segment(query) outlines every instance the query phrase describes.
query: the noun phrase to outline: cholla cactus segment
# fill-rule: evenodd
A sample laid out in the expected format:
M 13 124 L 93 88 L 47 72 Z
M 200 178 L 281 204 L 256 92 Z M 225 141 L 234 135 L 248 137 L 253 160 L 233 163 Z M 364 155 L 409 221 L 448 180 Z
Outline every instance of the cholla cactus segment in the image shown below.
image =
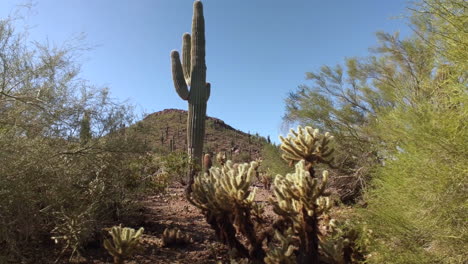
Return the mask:
M 235 166 L 231 161 L 227 161 L 223 167 L 212 167 L 209 172 L 196 178 L 192 187 L 193 191 L 191 200 L 193 204 L 203 210 L 209 211 L 216 214 L 226 212 L 230 212 L 234 206 L 250 206 L 254 201 L 256 189 L 251 189 L 250 187 L 255 174 L 256 162 L 246 163 Z
M 139 248 L 140 242 L 140 238 L 144 231 L 141 227 L 137 232 L 135 229 L 124 227 L 124 228 L 123 229 L 121 225 L 112 227 L 109 233 L 112 238 L 112 242 L 106 238 L 103 245 L 107 250 L 114 258 L 114 264 L 121 264 L 125 258 L 127 258 L 134 254 Z
M 333 138 L 329 133 L 321 134 L 318 129 L 314 129 L 308 126 L 304 128 L 299 126 L 296 133 L 292 128 L 286 138 L 280 136 L 281 143 L 281 148 L 285 153 L 281 156 L 292 165 L 300 160 L 304 160 L 312 165 L 312 166 L 318 163 L 323 163 L 330 164 L 332 160 L 331 156 L 334 150 L 328 145 Z
M 279 263 L 290 264 L 296 264 L 296 259 L 294 251 L 298 249 L 294 244 L 293 237 L 293 233 L 290 228 L 285 231 L 285 234 L 283 234 L 277 230 L 275 230 L 275 239 L 281 244 L 277 245 L 269 245 L 269 249 L 266 256 L 264 260 L 266 264 L 275 264 Z
M 276 202 L 273 202 L 273 209 L 277 214 L 290 219 L 299 228 L 303 220 L 301 214 L 305 208 L 305 210 L 309 216 L 318 215 L 326 211 L 330 208 L 330 203 L 328 197 L 323 197 L 328 178 L 328 172 L 324 171 L 322 175 L 322 180 L 320 184 L 317 178 L 311 178 L 303 160 L 302 160 L 296 164 L 295 173 L 291 173 L 284 176 L 279 175 L 275 177 L 274 184 L 274 193 L 276 197 Z
M 189 235 L 185 234 L 182 233 L 180 229 L 176 228 L 171 229 L 167 228 L 166 228 L 163 233 L 162 240 L 162 245 L 166 247 L 186 244 L 194 242 L 193 241 L 193 240 Z
M 222 166 L 226 163 L 227 159 L 226 154 L 225 152 L 219 152 L 218 154 L 217 152 L 216 158 L 217 162 Z
M 322 254 L 322 261 L 329 263 L 343 264 L 348 263 L 361 263 L 370 245 L 370 239 L 372 232 L 372 230 L 367 229 L 365 225 L 360 224 L 356 225 L 347 220 L 343 222 L 332 219 L 328 223 L 329 229 L 326 235 L 320 236 L 320 247 Z

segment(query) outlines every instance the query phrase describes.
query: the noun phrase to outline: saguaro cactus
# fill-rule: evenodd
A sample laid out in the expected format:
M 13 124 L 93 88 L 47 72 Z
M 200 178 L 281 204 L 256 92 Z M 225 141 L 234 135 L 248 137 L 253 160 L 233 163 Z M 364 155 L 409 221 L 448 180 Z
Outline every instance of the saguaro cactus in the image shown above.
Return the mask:
M 174 84 L 176 91 L 181 98 L 188 101 L 188 118 L 187 125 L 188 153 L 191 160 L 188 172 L 188 182 L 187 193 L 191 194 L 191 185 L 196 172 L 196 168 L 201 166 L 203 145 L 205 130 L 206 107 L 210 94 L 210 84 L 206 82 L 205 43 L 205 31 L 203 11 L 203 7 L 201 1 L 194 1 L 194 10 L 192 24 L 192 36 L 188 33 L 183 34 L 182 53 L 182 62 L 181 64 L 179 53 L 175 50 L 171 52 L 172 68 L 172 72 Z M 190 91 L 187 87 L 190 86 Z

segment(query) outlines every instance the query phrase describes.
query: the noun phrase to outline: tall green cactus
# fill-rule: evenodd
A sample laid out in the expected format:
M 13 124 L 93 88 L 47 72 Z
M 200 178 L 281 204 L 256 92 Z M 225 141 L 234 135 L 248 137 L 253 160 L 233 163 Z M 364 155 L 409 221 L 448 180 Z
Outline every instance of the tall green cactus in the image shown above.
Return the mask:
M 206 107 L 210 94 L 210 84 L 206 82 L 205 45 L 205 29 L 203 11 L 203 4 L 199 1 L 194 1 L 194 10 L 192 24 L 192 36 L 188 33 L 183 34 L 182 60 L 181 64 L 179 53 L 175 50 L 171 53 L 173 81 L 176 91 L 181 98 L 188 101 L 189 108 L 187 125 L 188 151 L 189 156 L 192 161 L 188 172 L 189 184 L 186 192 L 190 193 L 196 166 L 201 167 L 203 144 L 205 132 Z M 187 87 L 190 86 L 190 91 Z

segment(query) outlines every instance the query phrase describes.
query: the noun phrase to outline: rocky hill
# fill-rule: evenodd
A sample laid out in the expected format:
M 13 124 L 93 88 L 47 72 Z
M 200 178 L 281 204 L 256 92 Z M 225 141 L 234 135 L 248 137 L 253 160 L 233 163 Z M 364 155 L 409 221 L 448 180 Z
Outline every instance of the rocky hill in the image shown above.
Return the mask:
M 187 147 L 186 131 L 187 129 L 187 111 L 176 109 L 165 109 L 165 110 L 147 115 L 144 119 L 135 125 L 138 130 L 142 131 L 146 142 L 155 152 L 166 153 L 173 151 L 186 151 Z M 206 122 L 206 126 L 204 148 L 204 153 L 216 153 L 221 151 L 225 151 L 230 159 L 237 161 L 248 161 L 259 157 L 263 144 L 268 141 L 263 137 L 243 132 L 234 128 L 217 118 L 211 117 L 207 117 Z

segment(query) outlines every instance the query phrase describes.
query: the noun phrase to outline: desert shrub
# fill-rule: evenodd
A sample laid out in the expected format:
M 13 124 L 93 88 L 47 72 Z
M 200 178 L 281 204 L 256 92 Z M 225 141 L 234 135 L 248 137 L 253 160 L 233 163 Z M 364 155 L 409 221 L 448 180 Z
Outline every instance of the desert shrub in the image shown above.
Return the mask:
M 236 163 L 241 163 L 248 162 L 252 160 L 251 155 L 248 151 L 242 151 L 236 154 L 232 154 L 232 158 L 231 160 Z
M 180 183 L 184 185 L 186 184 L 185 179 L 186 179 L 187 171 L 189 163 L 189 157 L 187 153 L 183 152 L 171 152 L 171 153 L 161 156 L 159 159 L 163 172 L 168 174 L 170 181 L 175 181 Z
M 384 120 L 385 124 L 391 124 L 392 129 L 387 130 L 388 140 L 398 139 L 398 150 L 392 152 L 392 158 L 387 161 L 384 167 L 380 168 L 375 175 L 372 188 L 367 194 L 368 208 L 362 212 L 374 231 L 376 237 L 374 262 L 403 263 L 462 263 L 466 260 L 468 228 L 466 221 L 468 215 L 466 210 L 467 160 L 468 150 L 466 120 L 466 105 L 468 99 L 464 93 L 457 99 L 451 97 L 452 103 L 460 99 L 464 100 L 445 109 L 432 103 L 422 104 L 416 109 L 401 111 L 396 110 Z
M 131 106 L 112 101 L 106 88 L 99 89 L 88 85 L 79 78 L 79 65 L 73 60 L 80 47 L 65 46 L 61 48 L 38 45 L 34 47 L 27 46 L 23 35 L 15 33 L 11 19 L 0 20 L 0 53 L 2 57 L 0 64 L 0 77 L 3 81 L 0 85 L 0 180 L 0 256 L 14 262 L 33 260 L 37 255 L 46 252 L 40 248 L 49 245 L 55 240 L 63 252 L 76 254 L 93 239 L 102 226 L 110 222 L 127 218 L 137 209 L 135 201 L 148 185 L 148 164 L 145 144 L 132 136 L 135 130 L 129 127 L 134 117 Z
M 281 158 L 282 152 L 279 147 L 272 144 L 264 144 L 262 150 L 261 154 L 262 160 L 262 168 L 272 177 L 277 174 L 284 175 L 292 171 L 292 169 L 285 160 Z

